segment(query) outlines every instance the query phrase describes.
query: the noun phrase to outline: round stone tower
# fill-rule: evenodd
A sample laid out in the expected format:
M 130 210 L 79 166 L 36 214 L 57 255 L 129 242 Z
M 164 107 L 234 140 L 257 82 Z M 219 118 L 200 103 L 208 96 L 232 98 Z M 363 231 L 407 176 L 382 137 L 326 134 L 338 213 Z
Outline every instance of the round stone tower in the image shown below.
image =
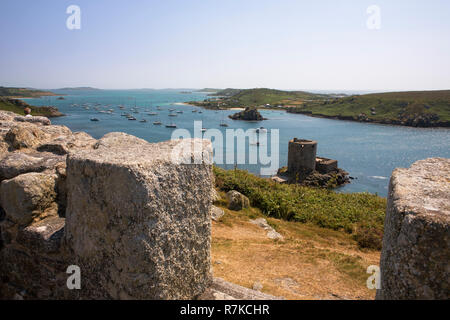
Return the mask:
M 306 174 L 311 172 L 315 170 L 316 163 L 317 143 L 316 141 L 308 140 L 304 140 L 295 138 L 289 142 L 288 155 L 288 172 L 292 174 Z

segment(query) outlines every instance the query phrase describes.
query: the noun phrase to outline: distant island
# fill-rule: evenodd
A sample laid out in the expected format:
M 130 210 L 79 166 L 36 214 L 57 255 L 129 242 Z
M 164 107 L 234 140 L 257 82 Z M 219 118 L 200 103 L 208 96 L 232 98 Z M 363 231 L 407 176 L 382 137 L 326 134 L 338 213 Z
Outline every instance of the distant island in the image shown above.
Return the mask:
M 6 87 L 0 86 L 0 97 L 19 98 L 37 98 L 43 96 L 55 96 L 58 95 L 50 91 L 47 91 L 29 88 L 10 87 Z
M 257 106 L 258 108 L 283 109 L 290 113 L 298 113 L 311 116 L 345 120 L 417 127 L 450 127 L 450 90 L 433 91 L 394 92 L 346 96 L 341 94 L 318 94 L 300 91 L 286 91 L 262 88 L 252 89 L 233 89 L 229 88 L 210 95 L 212 97 L 201 101 L 191 101 L 190 104 L 209 109 L 225 109 Z
M 102 91 L 102 89 L 95 88 L 91 87 L 64 87 L 66 88 L 53 89 L 50 91 Z
M 248 107 L 242 111 L 229 116 L 230 119 L 235 120 L 253 121 L 257 121 L 268 120 L 264 118 L 263 118 L 261 114 L 258 111 L 256 107 Z
M 300 91 L 285 91 L 265 88 L 247 89 L 235 89 L 229 88 L 210 94 L 210 98 L 203 101 L 193 101 L 188 103 L 192 104 L 210 109 L 215 109 L 238 108 L 255 106 L 262 107 L 273 107 L 294 106 L 303 104 L 307 100 L 325 99 L 330 97 L 330 95 L 316 94 Z
M 221 91 L 221 89 L 208 88 L 204 88 L 204 89 L 197 90 L 194 92 L 205 93 L 215 93 Z

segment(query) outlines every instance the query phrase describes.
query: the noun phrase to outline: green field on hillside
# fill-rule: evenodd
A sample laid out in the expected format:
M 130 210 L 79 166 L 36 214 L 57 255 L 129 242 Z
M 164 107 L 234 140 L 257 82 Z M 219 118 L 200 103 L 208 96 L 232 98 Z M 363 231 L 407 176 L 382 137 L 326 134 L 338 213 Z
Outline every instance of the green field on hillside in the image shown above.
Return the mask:
M 288 110 L 293 113 L 302 113 L 319 116 L 336 117 L 344 119 L 374 122 L 398 124 L 417 126 L 450 126 L 450 90 L 445 91 L 433 91 L 401 92 L 370 94 L 307 102 L 302 105 Z
M 301 186 L 292 184 L 280 184 L 268 179 L 256 177 L 246 171 L 238 170 L 224 170 L 214 166 L 214 171 L 216 179 L 216 186 L 223 191 L 237 190 L 249 198 L 252 206 L 259 208 L 261 212 L 270 217 L 287 220 L 313 224 L 320 227 L 343 231 L 352 234 L 361 247 L 381 248 L 384 221 L 386 206 L 386 199 L 378 196 L 366 193 L 337 193 L 331 190 Z
M 231 89 L 229 88 L 210 95 L 215 98 L 213 98 L 200 102 L 189 102 L 195 105 L 213 109 L 220 108 L 247 107 L 248 106 L 263 106 L 270 105 L 270 107 L 289 105 L 300 105 L 306 100 L 311 100 L 324 99 L 330 97 L 326 95 L 315 94 L 301 91 L 285 91 L 265 88 L 249 89 Z

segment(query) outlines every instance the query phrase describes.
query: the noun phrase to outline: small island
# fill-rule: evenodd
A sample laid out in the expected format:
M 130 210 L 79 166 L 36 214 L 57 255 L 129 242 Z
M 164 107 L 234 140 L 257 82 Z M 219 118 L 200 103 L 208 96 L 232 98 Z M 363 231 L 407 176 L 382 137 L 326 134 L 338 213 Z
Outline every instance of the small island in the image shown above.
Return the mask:
M 232 120 L 236 120 L 253 121 L 257 121 L 268 120 L 262 117 L 262 116 L 257 109 L 258 108 L 252 107 L 247 107 L 242 111 L 229 116 Z
M 272 180 L 282 183 L 295 184 L 312 187 L 318 187 L 332 189 L 344 184 L 350 183 L 350 178 L 347 172 L 339 168 L 337 160 L 316 156 L 317 150 L 317 141 L 294 138 L 289 142 L 288 157 L 288 166 L 279 169 L 276 176 L 272 177 Z

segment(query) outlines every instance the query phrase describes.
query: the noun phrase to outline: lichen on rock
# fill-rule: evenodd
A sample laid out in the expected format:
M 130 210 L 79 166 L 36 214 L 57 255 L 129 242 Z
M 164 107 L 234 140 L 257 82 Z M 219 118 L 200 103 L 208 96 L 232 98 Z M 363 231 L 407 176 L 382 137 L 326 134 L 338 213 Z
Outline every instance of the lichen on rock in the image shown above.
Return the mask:
M 377 293 L 377 299 L 439 299 L 448 300 L 450 296 L 450 271 L 448 267 L 450 256 L 450 159 L 433 158 L 416 162 L 408 169 L 395 169 L 390 180 L 388 203 L 380 265 L 381 273 L 381 288 Z

